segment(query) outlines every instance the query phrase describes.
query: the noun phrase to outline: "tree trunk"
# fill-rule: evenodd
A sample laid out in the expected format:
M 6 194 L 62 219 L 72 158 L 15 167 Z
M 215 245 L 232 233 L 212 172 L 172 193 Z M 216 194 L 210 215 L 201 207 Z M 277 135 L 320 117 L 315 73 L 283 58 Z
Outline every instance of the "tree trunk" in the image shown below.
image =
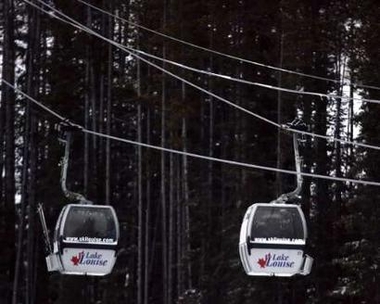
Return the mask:
M 146 198 L 145 221 L 145 229 L 144 252 L 144 304 L 148 304 L 149 302 L 149 252 L 155 248 L 150 249 L 150 231 L 149 227 L 150 221 L 150 206 L 151 186 L 150 179 L 151 173 L 149 160 L 146 165 L 146 176 L 148 177 L 146 183 Z M 146 130 L 147 137 L 147 144 L 150 144 L 150 120 L 151 118 L 150 111 L 148 108 L 147 117 L 147 127 L 146 125 L 147 131 Z
M 137 163 L 138 178 L 137 182 L 138 188 L 138 252 L 137 275 L 137 304 L 143 304 L 143 271 L 142 267 L 144 258 L 143 253 L 143 209 L 142 186 L 142 150 L 141 146 L 137 146 Z M 137 95 L 139 99 L 137 107 L 137 141 L 142 143 L 142 125 L 141 100 L 140 102 L 141 94 L 141 79 L 140 60 L 137 63 Z
M 14 246 L 15 242 L 15 142 L 14 124 L 15 110 L 15 96 L 12 88 L 3 83 L 1 93 L 1 118 L 4 128 L 2 132 L 4 137 L 0 138 L 0 141 L 4 142 L 4 154 L 2 149 L 0 153 L 5 156 L 4 165 L 2 169 L 3 174 L 0 178 L 4 181 L 2 185 L 2 192 L 0 196 L 1 202 L 0 223 L 0 227 L 4 232 L 5 241 L 2 245 L 3 254 L 1 263 L 4 267 L 5 282 L 1 282 L 8 286 L 10 282 L 14 281 L 15 259 L 15 250 Z M 3 58 L 2 79 L 11 84 L 15 83 L 14 66 L 15 59 L 14 48 L 14 1 L 10 0 L 3 1 L 4 38 L 3 45 Z M 0 297 L 6 303 L 10 303 L 12 298 L 11 288 L 7 287 L 5 291 L 1 291 Z
M 89 129 L 90 123 L 90 116 L 89 118 L 91 95 L 90 91 L 91 85 L 90 86 L 91 64 L 91 56 L 90 51 L 91 47 L 88 43 L 86 46 L 86 55 L 85 78 L 85 83 L 87 88 L 85 92 L 84 118 L 84 125 L 85 129 Z M 84 189 L 83 194 L 87 198 L 89 191 L 89 150 L 90 152 L 89 145 L 89 140 L 90 136 L 87 132 L 84 135 L 84 162 L 83 167 L 84 173 L 83 180 L 84 180 L 83 184 Z M 86 23 L 87 27 L 91 27 L 91 11 L 88 7 L 87 12 L 87 19 Z
M 170 152 L 169 163 L 169 216 L 168 221 L 169 219 L 168 240 L 168 299 L 169 303 L 172 303 L 173 297 L 173 281 L 174 283 L 173 275 L 173 271 L 174 261 L 173 257 L 174 243 L 174 194 L 175 188 L 174 190 L 175 185 L 174 180 L 174 160 L 175 156 Z M 170 132 L 170 137 L 173 138 L 173 132 Z
M 26 278 L 26 299 L 25 303 L 34 303 L 36 287 L 34 280 L 36 271 L 35 258 L 36 232 L 35 225 L 36 203 L 36 189 L 37 185 L 36 181 L 37 161 L 37 146 L 36 142 L 37 130 L 37 125 L 36 118 L 31 111 L 29 114 L 30 118 L 30 133 L 29 137 L 30 161 L 27 190 L 28 196 L 28 218 L 26 266 L 27 267 Z M 39 77 L 34 76 L 39 74 L 40 50 L 40 15 L 33 8 L 31 12 L 32 15 L 29 24 L 29 28 L 31 32 L 30 40 L 27 71 L 28 71 L 27 86 L 27 94 L 30 96 L 37 96 L 38 89 L 40 86 Z
M 111 131 L 112 119 L 112 87 L 113 81 L 112 83 L 113 73 L 113 49 L 112 45 L 109 45 L 108 50 L 108 55 L 107 78 L 107 94 L 106 127 L 106 134 L 110 135 Z M 106 140 L 106 152 L 105 185 L 105 202 L 108 206 L 111 202 L 111 176 L 110 172 L 111 168 L 111 147 L 110 140 L 108 137 Z M 113 20 L 111 16 L 108 18 L 109 22 L 108 35 L 109 39 L 113 39 Z M 110 2 L 110 11 L 112 11 L 112 2 Z
M 277 134 L 277 148 L 276 152 L 277 156 L 277 166 L 276 164 L 277 169 L 281 169 L 282 167 L 282 162 L 281 139 L 281 129 L 278 129 Z M 282 122 L 282 93 L 279 89 L 279 91 L 277 91 L 277 124 L 281 124 Z M 282 31 L 283 30 L 281 27 L 280 38 L 279 58 L 280 57 L 279 63 L 280 63 L 279 67 L 282 68 L 283 64 L 283 47 L 284 35 Z M 279 197 L 282 193 L 282 183 L 281 174 L 278 172 L 276 172 L 276 193 Z M 278 73 L 278 87 L 282 87 L 282 73 L 280 70 Z
M 184 240 L 184 247 L 186 266 L 186 274 L 185 281 L 187 289 L 193 289 L 192 275 L 191 252 L 191 246 L 190 239 L 191 241 L 190 224 L 190 217 L 189 196 L 188 165 L 187 156 L 183 156 L 182 159 L 183 185 L 182 183 L 183 193 L 183 205 L 184 203 L 183 215 L 185 235 Z M 182 118 L 182 137 L 183 149 L 186 153 L 187 149 L 187 123 L 186 118 Z M 184 93 L 184 87 L 183 90 Z
M 162 252 L 162 272 L 163 304 L 169 304 L 168 293 L 168 270 L 167 251 L 168 253 L 167 244 L 167 219 L 166 196 L 166 160 L 165 153 L 163 150 L 161 153 L 161 201 L 162 223 L 161 232 L 162 240 L 161 238 Z M 162 75 L 162 86 L 161 115 L 161 147 L 166 147 L 166 122 L 165 124 L 166 116 L 166 96 L 167 92 L 166 83 L 166 78 L 164 72 Z M 163 5 L 163 28 L 165 33 L 166 28 L 167 8 L 167 0 L 164 0 Z M 166 59 L 166 46 L 165 41 L 163 44 L 162 57 Z M 163 63 L 163 68 L 165 68 L 165 63 Z

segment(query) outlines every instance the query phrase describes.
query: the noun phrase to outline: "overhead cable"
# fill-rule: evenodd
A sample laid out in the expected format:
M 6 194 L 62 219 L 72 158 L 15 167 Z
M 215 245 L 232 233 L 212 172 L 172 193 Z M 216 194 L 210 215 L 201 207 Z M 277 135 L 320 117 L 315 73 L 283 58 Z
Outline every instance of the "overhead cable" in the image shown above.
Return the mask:
M 112 17 L 128 24 L 160 36 L 194 48 L 198 49 L 231 59 L 250 64 L 273 70 L 287 73 L 309 78 L 311 78 L 325 81 L 340 84 L 340 80 L 333 79 L 304 73 L 269 65 L 250 60 L 221 52 L 197 45 L 169 35 L 160 32 L 141 25 L 121 17 L 113 14 L 107 11 L 89 3 L 82 0 L 76 0 L 79 2 L 98 11 L 108 15 Z M 369 89 L 380 90 L 380 87 L 376 86 L 362 84 L 352 83 L 350 84 L 358 88 L 365 88 Z
M 322 98 L 332 98 L 348 100 L 357 100 L 363 102 L 373 103 L 380 104 L 380 100 L 376 99 L 370 99 L 359 97 L 353 97 L 343 96 L 335 94 L 329 94 L 316 92 L 304 91 L 301 88 L 300 90 L 284 88 L 266 84 L 258 82 L 254 82 L 247 80 L 209 71 L 204 70 L 195 68 L 170 60 L 148 53 L 144 51 L 138 50 L 128 46 L 123 46 L 130 50 L 150 58 L 154 59 L 188 70 L 198 73 L 204 74 L 215 77 L 221 78 L 227 80 L 236 82 L 255 86 L 272 90 L 278 91 L 300 95 L 305 95 L 314 96 Z
M 222 159 L 214 157 L 177 150 L 148 144 L 111 135 L 86 129 L 84 127 L 74 123 L 41 103 L 20 90 L 13 85 L 3 79 L 2 82 L 9 86 L 24 97 L 52 115 L 59 119 L 77 127 L 81 131 L 84 133 L 91 134 L 95 136 L 106 138 L 112 140 L 130 144 L 143 147 L 161 151 L 190 157 L 200 159 L 222 163 L 230 165 L 273 172 L 277 172 L 292 175 L 296 175 L 300 173 L 294 171 L 253 164 L 230 160 Z M 353 179 L 310 173 L 301 173 L 302 176 L 321 179 L 336 181 L 359 184 L 375 186 L 380 187 L 380 182 Z
M 25 93 L 10 83 L 3 79 L 2 78 L 2 82 L 24 97 L 30 100 L 35 104 L 42 108 L 44 110 L 48 112 L 57 118 L 62 121 L 63 121 L 66 119 L 62 116 L 61 116 L 54 111 L 50 109 L 50 108 L 46 106 L 34 99 L 30 96 Z
M 132 56 L 150 65 L 172 77 L 192 87 L 229 105 L 254 117 L 278 128 L 281 129 L 292 132 L 333 141 L 348 145 L 352 145 L 376 150 L 380 150 L 380 147 L 368 144 L 361 143 L 354 141 L 348 141 L 332 137 L 299 130 L 286 127 L 260 115 L 251 111 L 228 100 L 201 87 L 169 71 L 136 54 L 136 52 L 125 46 L 105 37 L 89 28 L 51 6 L 40 0 L 36 0 L 55 12 L 48 11 L 31 2 L 28 0 L 23 1 L 44 12 L 50 16 L 70 25 L 76 28 L 93 35 L 113 45 L 126 52 Z M 62 16 L 67 19 L 57 16 L 54 12 Z
M 58 10 L 47 4 L 42 1 L 38 0 L 36 1 L 40 2 L 68 20 L 63 19 L 53 13 L 46 10 L 33 3 L 28 0 L 23 0 L 23 1 L 40 10 L 44 12 L 50 16 L 59 20 L 63 22 L 71 25 L 83 31 L 93 35 L 123 50 L 132 56 L 163 72 L 172 77 L 192 87 L 217 99 L 237 109 L 255 117 L 272 125 L 281 129 L 281 125 L 274 122 L 264 117 L 234 103 L 195 84 L 157 65 L 142 57 L 130 50 L 126 47 L 114 41 L 103 36 L 92 30 L 68 16 L 62 13 Z
M 283 130 L 283 126 L 275 122 L 253 112 L 228 100 L 205 89 L 161 67 L 138 55 L 129 48 L 114 41 L 99 34 L 80 23 L 40 0 L 37 0 L 68 20 L 63 19 L 50 11 L 47 11 L 31 2 L 27 0 L 23 0 L 27 3 L 46 13 L 52 17 L 95 36 L 113 45 L 126 52 L 132 56 L 179 80 L 223 102 L 256 118 Z M 286 128 L 286 130 L 292 132 L 333 141 L 348 145 L 352 145 L 376 150 L 380 150 L 380 147 L 368 144 L 361 143 L 354 141 L 348 141 L 332 137 L 294 129 L 290 128 Z

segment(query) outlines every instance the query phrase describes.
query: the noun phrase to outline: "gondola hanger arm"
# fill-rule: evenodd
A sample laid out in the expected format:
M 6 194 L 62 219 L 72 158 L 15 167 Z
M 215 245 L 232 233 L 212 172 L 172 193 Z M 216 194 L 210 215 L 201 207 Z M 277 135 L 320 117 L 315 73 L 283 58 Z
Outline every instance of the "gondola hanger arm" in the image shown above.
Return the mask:
M 82 194 L 71 191 L 67 188 L 67 175 L 69 160 L 70 152 L 70 148 L 72 140 L 72 133 L 75 132 L 82 131 L 83 128 L 80 126 L 72 123 L 68 121 L 66 121 L 59 124 L 58 128 L 62 136 L 58 139 L 65 144 L 65 152 L 61 162 L 61 187 L 64 194 L 67 199 L 72 202 L 78 202 L 81 204 L 92 204 L 92 202 L 88 201 Z
M 294 132 L 292 134 L 293 140 L 294 156 L 295 160 L 295 164 L 297 175 L 297 185 L 296 189 L 291 192 L 280 195 L 277 199 L 271 202 L 277 204 L 286 203 L 290 201 L 295 201 L 299 200 L 302 188 L 303 178 L 301 173 L 302 163 L 302 159 L 299 152 L 299 142 L 305 141 L 299 136 L 303 134 L 299 134 Z M 282 126 L 285 131 L 288 129 L 295 129 L 301 131 L 306 131 L 307 127 L 305 123 L 300 119 L 296 118 L 292 122 Z

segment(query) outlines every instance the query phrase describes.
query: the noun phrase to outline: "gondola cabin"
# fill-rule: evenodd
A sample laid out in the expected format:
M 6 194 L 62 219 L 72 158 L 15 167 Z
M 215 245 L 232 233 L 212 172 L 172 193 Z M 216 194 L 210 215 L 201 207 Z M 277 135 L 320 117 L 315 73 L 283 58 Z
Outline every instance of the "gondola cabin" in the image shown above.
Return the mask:
M 313 259 L 304 254 L 307 236 L 307 228 L 305 218 L 301 208 L 297 205 L 291 204 L 257 203 L 250 206 L 246 212 L 242 224 L 240 233 L 239 248 L 240 257 L 245 271 L 249 276 L 276 276 L 287 277 L 299 274 L 306 275 L 310 272 Z
M 57 270 L 64 274 L 85 275 L 102 276 L 110 273 L 116 261 L 116 253 L 119 236 L 119 226 L 117 217 L 113 207 L 106 205 L 97 205 L 69 204 L 64 207 L 60 214 L 56 225 L 53 249 L 53 254 L 49 256 L 50 260 L 50 271 Z

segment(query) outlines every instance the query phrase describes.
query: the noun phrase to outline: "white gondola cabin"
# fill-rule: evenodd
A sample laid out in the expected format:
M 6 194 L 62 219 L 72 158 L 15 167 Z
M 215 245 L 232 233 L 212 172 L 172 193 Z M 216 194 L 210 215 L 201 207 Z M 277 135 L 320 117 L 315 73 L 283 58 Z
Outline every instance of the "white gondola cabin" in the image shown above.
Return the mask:
M 307 237 L 307 228 L 304 215 L 300 207 L 294 204 L 257 203 L 250 206 L 247 210 L 243 220 L 240 233 L 239 250 L 240 256 L 245 272 L 251 276 L 274 276 L 289 277 L 297 274 L 306 275 L 310 273 L 312 263 L 313 259 L 304 253 Z
M 49 271 L 59 271 L 64 274 L 102 276 L 110 273 L 116 261 L 116 254 L 119 236 L 119 226 L 117 217 L 113 207 L 106 205 L 69 204 L 64 207 L 60 214 L 56 225 L 53 248 L 53 253 L 47 257 L 47 262 Z

